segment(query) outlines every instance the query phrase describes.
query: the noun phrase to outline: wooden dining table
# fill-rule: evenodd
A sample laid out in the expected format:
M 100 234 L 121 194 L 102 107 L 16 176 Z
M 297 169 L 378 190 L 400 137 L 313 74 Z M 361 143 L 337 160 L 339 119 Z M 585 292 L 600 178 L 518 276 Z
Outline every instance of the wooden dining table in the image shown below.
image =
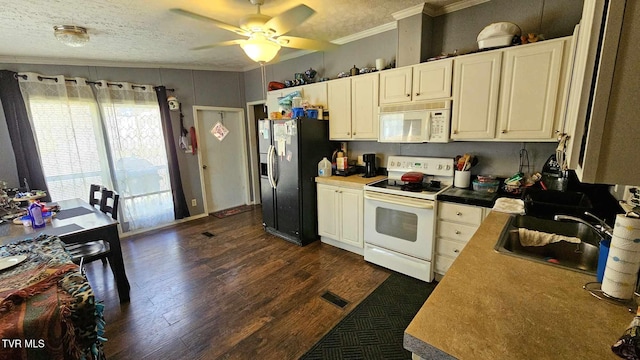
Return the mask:
M 17 241 L 38 236 L 39 234 L 56 235 L 65 243 L 83 243 L 102 239 L 110 244 L 110 253 L 108 257 L 108 261 L 114 275 L 119 297 L 121 303 L 130 301 L 130 285 L 126 274 L 118 230 L 118 221 L 100 211 L 82 199 L 71 199 L 57 202 L 61 210 L 52 218 L 51 222 L 47 222 L 45 227 L 36 229 L 29 226 L 6 223 L 0 224 L 0 245 L 5 245 Z

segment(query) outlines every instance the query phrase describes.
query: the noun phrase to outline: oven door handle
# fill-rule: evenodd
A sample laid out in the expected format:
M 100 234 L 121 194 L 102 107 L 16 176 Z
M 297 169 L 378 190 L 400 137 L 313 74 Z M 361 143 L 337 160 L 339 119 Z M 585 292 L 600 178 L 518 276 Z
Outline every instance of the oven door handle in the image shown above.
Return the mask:
M 434 209 L 434 202 L 430 200 L 415 199 L 411 199 L 406 197 L 388 194 L 380 194 L 372 192 L 365 192 L 364 196 L 366 200 L 367 199 L 376 201 L 417 208 L 424 209 Z

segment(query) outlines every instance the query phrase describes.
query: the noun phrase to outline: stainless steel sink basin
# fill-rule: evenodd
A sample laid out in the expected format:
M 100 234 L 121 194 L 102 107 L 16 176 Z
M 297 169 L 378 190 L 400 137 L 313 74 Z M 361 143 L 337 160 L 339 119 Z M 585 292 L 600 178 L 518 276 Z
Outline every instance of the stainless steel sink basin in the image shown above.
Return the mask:
M 501 235 L 495 246 L 495 250 L 502 254 L 506 254 L 584 273 L 595 275 L 598 261 L 600 235 L 586 225 L 574 222 L 563 222 L 538 218 L 530 216 L 513 215 Z M 583 241 L 579 244 L 562 241 L 542 246 L 521 246 L 518 228 L 522 228 L 549 233 L 579 238 Z

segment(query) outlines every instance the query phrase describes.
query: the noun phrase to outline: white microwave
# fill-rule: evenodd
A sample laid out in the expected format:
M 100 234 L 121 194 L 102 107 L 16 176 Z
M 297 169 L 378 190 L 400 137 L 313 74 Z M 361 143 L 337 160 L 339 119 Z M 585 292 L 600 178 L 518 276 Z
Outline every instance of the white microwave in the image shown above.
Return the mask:
M 414 143 L 433 142 L 444 143 L 449 142 L 450 138 L 451 100 L 443 101 L 380 106 L 379 111 L 379 142 L 402 143 Z

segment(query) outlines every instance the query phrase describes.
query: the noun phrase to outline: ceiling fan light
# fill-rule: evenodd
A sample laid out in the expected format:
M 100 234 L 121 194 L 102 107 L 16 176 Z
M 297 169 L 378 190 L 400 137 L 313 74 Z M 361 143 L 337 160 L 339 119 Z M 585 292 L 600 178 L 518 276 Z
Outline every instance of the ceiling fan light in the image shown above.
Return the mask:
M 277 54 L 281 47 L 280 45 L 274 42 L 269 40 L 263 36 L 255 36 L 255 35 L 240 45 L 248 57 L 257 62 L 268 62 L 272 60 Z
M 80 47 L 85 45 L 89 40 L 89 35 L 86 28 L 72 25 L 58 25 L 54 27 L 54 34 L 57 39 L 64 44 L 71 47 Z

